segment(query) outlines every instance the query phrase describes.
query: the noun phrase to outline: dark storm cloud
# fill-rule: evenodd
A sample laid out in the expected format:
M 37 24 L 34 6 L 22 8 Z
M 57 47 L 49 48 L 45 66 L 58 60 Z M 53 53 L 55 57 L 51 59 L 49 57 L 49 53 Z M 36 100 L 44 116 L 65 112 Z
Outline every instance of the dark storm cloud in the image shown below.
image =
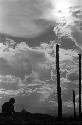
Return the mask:
M 27 37 L 34 37 L 40 34 L 46 30 L 51 24 L 52 26 L 52 23 L 47 21 L 44 21 L 44 15 L 45 15 L 46 11 L 48 11 L 51 7 L 51 5 L 49 1 L 47 0 L 45 1 L 41 0 L 37 1 L 39 0 L 12 0 L 13 1 L 7 0 L 0 0 L 0 5 L 1 9 L 0 16 L 1 14 L 0 25 L 0 31 L 6 33 L 10 34 L 14 36 Z M 42 20 L 43 20 L 43 21 L 39 21 Z
M 74 42 L 71 38 L 67 37 L 62 37 L 61 39 L 62 43 L 61 41 L 61 46 L 59 47 L 66 49 L 73 49 L 74 48 L 75 50 L 76 46 Z
M 71 73 L 73 72 L 71 72 L 67 74 L 67 76 L 68 80 L 73 81 L 75 81 L 79 79 L 79 74 L 76 72 Z

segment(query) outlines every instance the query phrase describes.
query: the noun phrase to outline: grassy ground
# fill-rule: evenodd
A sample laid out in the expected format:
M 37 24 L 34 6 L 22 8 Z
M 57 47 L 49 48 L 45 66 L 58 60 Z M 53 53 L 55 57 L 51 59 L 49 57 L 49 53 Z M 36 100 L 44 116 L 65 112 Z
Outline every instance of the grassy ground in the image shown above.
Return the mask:
M 71 118 L 63 118 L 60 122 L 57 118 L 47 115 L 37 114 L 23 113 L 14 113 L 16 114 L 12 117 L 10 116 L 6 116 L 4 117 L 1 113 L 0 116 L 0 124 L 9 124 L 7 125 L 12 124 L 21 124 L 19 125 L 24 124 L 30 125 L 28 124 L 39 125 L 40 124 L 41 125 L 45 124 L 46 125 L 63 125 L 61 124 L 66 125 L 82 125 L 82 119 L 78 119 L 78 117 L 76 120 L 70 117 Z

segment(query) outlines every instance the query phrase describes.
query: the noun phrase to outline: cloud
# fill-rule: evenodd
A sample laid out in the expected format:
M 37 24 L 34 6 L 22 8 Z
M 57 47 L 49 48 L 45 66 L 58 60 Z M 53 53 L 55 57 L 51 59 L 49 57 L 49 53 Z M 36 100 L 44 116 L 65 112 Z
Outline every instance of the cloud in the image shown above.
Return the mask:
M 73 102 L 71 101 L 66 101 L 68 102 L 64 102 L 63 105 L 64 106 L 69 108 L 73 108 Z
M 44 51 L 46 56 L 49 60 L 50 61 L 53 63 L 55 63 L 56 59 L 56 42 L 57 42 L 55 39 L 53 42 L 52 40 L 49 44 L 43 43 L 42 43 L 40 47 L 37 48 L 40 49 Z M 63 62 L 70 60 L 68 61 L 70 62 L 76 58 L 78 57 L 78 50 L 76 49 L 72 50 L 74 49 L 65 49 L 61 47 L 62 45 L 62 43 L 60 43 L 59 48 L 60 62 L 60 63 Z
M 78 94 L 79 92 L 79 88 L 78 90 L 79 86 L 79 82 L 78 84 L 79 81 L 75 80 L 77 81 L 70 80 L 66 78 L 62 78 L 60 79 L 61 83 L 60 81 L 61 85 L 62 95 L 62 98 L 63 102 L 70 101 L 72 101 L 73 97 L 73 90 L 75 90 L 75 93 Z
M 82 31 L 81 31 L 79 26 L 78 25 L 74 27 L 72 27 L 72 35 L 74 39 L 74 41 L 78 47 L 79 46 L 82 50 L 82 40 L 81 42 L 82 36 Z
M 74 11 L 72 11 L 72 15 L 76 18 L 80 19 L 82 16 L 82 12 L 79 8 Z
M 76 46 L 73 40 L 69 37 L 64 36 L 64 37 L 61 38 L 61 42 L 62 40 L 61 44 L 61 48 L 66 49 L 76 49 Z
M 67 79 L 71 81 L 74 81 L 79 80 L 79 73 L 75 72 L 71 72 L 67 74 Z
M 1 45 L 2 48 L 0 56 L 1 57 L 0 60 L 1 64 L 0 62 L 0 71 L 2 75 L 5 74 L 3 75 L 7 74 L 11 74 L 14 75 L 18 77 L 24 78 L 25 75 L 28 75 L 32 73 L 32 71 L 37 72 L 35 73 L 40 72 L 40 67 L 41 69 L 40 65 L 43 64 L 45 64 L 47 60 L 47 56 L 46 58 L 45 53 L 37 49 L 33 49 L 29 47 L 24 43 L 20 43 L 22 44 L 17 45 L 15 49 L 13 49 L 9 48 L 9 46 L 8 47 L 5 45 L 7 47 L 5 47 Z M 7 48 L 9 49 L 6 51 L 4 51 L 5 48 Z
M 23 0 L 18 1 L 20 0 L 14 0 L 16 1 L 12 0 L 13 1 L 7 0 L 3 0 L 5 1 L 0 0 L 0 9 L 1 7 L 0 16 L 1 16 L 0 21 L 0 32 L 2 32 L 10 34 L 14 36 L 27 37 L 33 37 L 37 36 L 45 31 L 51 24 L 51 22 L 46 21 L 47 23 L 48 24 L 43 26 L 43 22 L 44 23 L 46 24 L 44 20 L 44 16 L 47 11 L 51 8 L 51 5 L 49 1 L 47 0 L 46 1 L 40 0 L 42 1 L 34 0 L 27 0 L 27 1 L 25 0 L 21 1 Z M 39 20 L 42 22 L 40 23 L 36 23 L 40 21 L 37 20 Z
M 19 77 L 18 77 L 11 75 L 1 75 L 0 78 L 0 88 L 3 88 L 7 90 L 10 89 L 17 90 L 18 88 L 25 87 L 24 81 Z
M 82 39 L 81 35 L 82 37 L 82 32 L 81 32 L 82 30 L 81 30 L 82 28 L 81 24 L 82 16 L 82 7 L 81 5 L 82 3 L 79 3 L 82 1 L 78 1 L 78 2 L 74 0 L 75 1 L 69 1 L 67 2 L 71 4 L 69 8 L 69 13 L 67 17 L 65 16 L 67 15 L 61 15 L 62 17 L 59 16 L 58 20 L 55 22 L 57 22 L 54 27 L 54 31 L 58 38 L 61 38 L 61 43 L 63 40 L 63 38 L 67 38 L 66 43 L 64 40 L 64 42 L 69 45 L 69 43 L 68 44 L 67 41 L 69 42 L 68 40 L 68 38 L 72 40 L 70 41 L 72 41 L 76 44 L 73 46 L 77 45 L 76 46 L 81 48 L 82 45 L 80 44 L 82 44 L 81 39 Z M 59 14 L 58 12 L 57 15 Z
M 14 75 L 18 77 L 22 77 L 22 79 L 26 72 L 27 73 L 30 72 L 30 70 L 31 68 L 29 67 L 29 69 L 28 70 L 25 70 L 24 66 L 23 66 L 25 64 L 19 63 L 19 60 L 14 60 L 14 62 L 8 61 L 6 59 L 3 58 L 0 58 L 0 61 L 1 63 L 0 63 L 0 74 L 2 74 L 2 75 L 11 74 L 11 75 Z M 25 65 L 26 67 L 28 64 Z M 13 58 L 10 58 L 9 60 Z M 19 64 L 18 63 L 19 63 Z
M 5 96 L 12 97 L 13 96 L 17 96 L 19 94 L 23 93 L 23 89 L 13 90 L 14 89 L 8 90 L 4 89 L 0 89 L 0 94 L 2 97 Z
M 71 13 L 72 11 L 73 25 L 71 27 L 71 35 L 73 39 L 74 43 L 75 41 L 76 46 L 79 46 L 77 47 L 82 48 L 82 41 L 81 43 L 82 36 L 81 38 L 82 34 L 81 27 L 82 13 L 82 6 L 79 6 L 72 8 Z

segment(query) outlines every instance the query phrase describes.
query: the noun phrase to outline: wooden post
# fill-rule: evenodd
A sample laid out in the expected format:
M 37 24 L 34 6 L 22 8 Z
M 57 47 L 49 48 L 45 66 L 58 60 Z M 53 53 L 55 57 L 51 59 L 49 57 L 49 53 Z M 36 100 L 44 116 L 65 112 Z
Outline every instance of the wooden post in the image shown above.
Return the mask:
M 74 119 L 76 119 L 76 113 L 75 102 L 75 91 L 73 89 L 73 99 L 74 111 Z
M 81 116 L 81 54 L 79 54 L 79 119 Z
M 61 93 L 60 80 L 60 74 L 59 61 L 59 46 L 60 45 L 56 44 L 56 63 L 57 77 L 57 90 L 58 104 L 58 119 L 60 119 L 61 121 L 62 117 L 62 104 Z

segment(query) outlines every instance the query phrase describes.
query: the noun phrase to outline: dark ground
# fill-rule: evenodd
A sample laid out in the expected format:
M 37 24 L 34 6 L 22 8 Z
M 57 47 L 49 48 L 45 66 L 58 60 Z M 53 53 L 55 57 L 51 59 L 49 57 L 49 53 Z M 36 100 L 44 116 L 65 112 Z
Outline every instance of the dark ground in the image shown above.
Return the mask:
M 6 116 L 3 116 L 2 112 L 0 115 L 0 124 L 9 124 L 7 125 L 12 124 L 21 124 L 19 125 L 24 124 L 31 125 L 29 124 L 38 125 L 62 125 L 60 124 L 67 125 L 82 125 L 82 119 L 79 119 L 78 116 L 76 120 L 75 121 L 73 117 L 62 117 L 64 118 L 60 121 L 56 118 L 53 116 L 42 114 L 40 114 L 36 113 L 38 114 L 33 114 L 26 112 L 21 112 L 17 113 L 17 111 L 13 117 L 13 120 L 11 116 L 10 117 Z

